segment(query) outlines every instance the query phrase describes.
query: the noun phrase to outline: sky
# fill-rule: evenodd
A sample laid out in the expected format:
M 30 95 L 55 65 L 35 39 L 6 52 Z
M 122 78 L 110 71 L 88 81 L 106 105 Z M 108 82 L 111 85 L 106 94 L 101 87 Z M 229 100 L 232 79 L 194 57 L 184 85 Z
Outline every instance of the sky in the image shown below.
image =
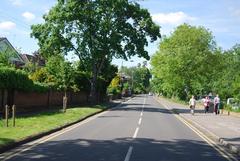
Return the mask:
M 237 43 L 240 43 L 240 0 L 188 0 L 140 0 L 139 2 L 142 7 L 148 9 L 155 23 L 157 23 L 161 28 L 161 35 L 169 36 L 179 24 L 186 23 L 196 26 L 203 26 L 211 31 L 216 41 L 218 46 L 225 50 L 227 50 Z M 34 24 L 44 23 L 42 16 L 47 13 L 56 2 L 56 0 L 0 0 L 0 37 L 7 37 L 11 44 L 18 49 L 19 49 L 24 53 L 31 54 L 39 48 L 35 39 L 30 37 L 31 29 L 29 28 Z M 139 63 L 143 63 L 144 59 L 140 59 L 136 57 L 133 57 L 131 62 L 127 61 L 113 59 L 113 63 L 120 66 L 135 66 Z M 159 45 L 159 41 L 158 41 L 151 44 L 146 48 L 150 55 L 153 55 L 156 51 Z

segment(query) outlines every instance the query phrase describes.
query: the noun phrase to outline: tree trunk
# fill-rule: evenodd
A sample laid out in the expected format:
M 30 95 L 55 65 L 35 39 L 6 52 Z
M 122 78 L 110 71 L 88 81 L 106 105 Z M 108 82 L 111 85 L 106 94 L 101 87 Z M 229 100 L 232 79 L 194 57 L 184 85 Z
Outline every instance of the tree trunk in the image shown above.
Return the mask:
M 63 112 L 65 113 L 66 112 L 67 104 L 67 93 L 65 89 L 63 100 Z
M 97 102 L 96 99 L 96 92 L 97 78 L 97 70 L 96 65 L 93 65 L 93 73 L 92 78 L 90 84 L 91 82 L 91 87 L 90 94 L 89 98 L 91 98 L 89 100 L 91 104 L 95 104 Z

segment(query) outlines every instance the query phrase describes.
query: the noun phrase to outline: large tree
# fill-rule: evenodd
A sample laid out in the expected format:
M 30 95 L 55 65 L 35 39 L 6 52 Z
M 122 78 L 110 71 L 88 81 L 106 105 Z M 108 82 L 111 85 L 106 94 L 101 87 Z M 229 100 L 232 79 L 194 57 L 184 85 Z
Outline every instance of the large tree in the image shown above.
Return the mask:
M 168 37 L 164 38 L 160 44 L 159 49 L 153 57 L 151 62 L 153 69 L 154 79 L 160 79 L 153 82 L 161 82 L 161 85 L 155 85 L 159 87 L 158 91 L 169 96 L 176 96 L 182 99 L 187 99 L 187 95 L 194 94 L 205 94 L 211 91 L 214 79 L 218 73 L 214 72 L 220 70 L 216 69 L 220 57 L 216 55 L 222 54 L 217 48 L 211 32 L 203 27 L 197 27 L 186 24 L 184 24 L 177 27 L 175 31 Z
M 240 99 L 240 70 L 239 72 L 240 66 L 240 46 L 239 44 L 235 44 L 231 49 L 224 52 L 220 55 L 219 55 L 221 62 L 219 60 L 218 66 L 222 67 L 220 68 L 219 68 L 217 76 L 214 82 L 214 91 L 217 91 L 220 95 L 222 98 L 226 99 L 230 97 L 234 97 Z
M 122 58 L 126 60 L 132 56 L 136 55 L 149 59 L 149 56 L 144 47 L 148 45 L 148 39 L 152 42 L 156 40 L 160 35 L 159 27 L 153 22 L 149 13 L 146 9 L 142 9 L 138 3 L 127 0 L 58 0 L 56 5 L 43 17 L 45 21 L 43 24 L 33 25 L 32 28 L 32 36 L 36 38 L 40 47 L 41 52 L 45 54 L 45 56 L 62 53 L 66 54 L 72 52 L 77 55 L 81 63 L 85 65 L 85 70 L 91 71 L 91 77 L 90 81 L 91 85 L 91 98 L 94 98 L 96 93 L 96 88 L 97 78 L 103 67 L 105 61 L 111 61 L 113 57 L 118 58 Z

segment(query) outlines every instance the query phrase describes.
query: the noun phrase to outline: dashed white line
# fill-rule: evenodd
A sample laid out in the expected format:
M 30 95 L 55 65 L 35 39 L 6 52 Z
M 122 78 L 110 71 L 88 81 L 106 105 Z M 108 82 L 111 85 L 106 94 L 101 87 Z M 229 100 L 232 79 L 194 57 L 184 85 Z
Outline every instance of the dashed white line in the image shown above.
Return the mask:
M 133 138 L 136 138 L 139 130 L 139 127 L 137 127 L 134 133 Z
M 140 118 L 138 122 L 138 125 L 141 125 L 142 118 Z
M 131 145 L 128 150 L 127 154 L 124 161 L 129 161 L 132 153 L 133 147 Z
M 139 130 L 139 126 L 141 125 L 143 113 L 144 112 L 144 108 L 146 101 L 146 96 L 144 99 L 144 103 L 143 103 L 141 112 L 140 117 L 138 123 L 138 127 L 136 129 L 132 138 L 135 139 L 137 136 Z M 124 161 L 129 161 L 133 150 L 133 148 L 131 145 L 128 150 L 127 154 Z

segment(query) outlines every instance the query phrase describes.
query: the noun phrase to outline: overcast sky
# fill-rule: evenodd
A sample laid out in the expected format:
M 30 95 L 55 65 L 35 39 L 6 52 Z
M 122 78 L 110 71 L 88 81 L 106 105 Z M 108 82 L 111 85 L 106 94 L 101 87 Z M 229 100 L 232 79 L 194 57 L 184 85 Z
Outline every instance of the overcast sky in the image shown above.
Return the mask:
M 229 49 L 235 44 L 240 42 L 240 0 L 189 0 L 145 0 L 140 2 L 141 6 L 148 9 L 151 14 L 154 21 L 161 26 L 161 35 L 168 35 L 179 25 L 185 22 L 197 26 L 203 26 L 211 31 L 215 37 L 218 46 L 222 47 L 225 50 Z M 50 10 L 49 9 L 57 2 L 54 0 L 1 0 L 0 11 L 0 37 L 7 37 L 14 47 L 21 48 L 22 51 L 29 54 L 38 49 L 37 41 L 30 37 L 30 25 L 43 22 L 42 15 Z M 151 55 L 157 50 L 158 42 L 149 45 L 148 50 Z M 123 62 L 123 65 L 129 65 L 127 66 L 135 65 L 139 62 L 143 61 L 133 57 L 134 62 Z M 122 60 L 114 60 L 114 64 L 122 65 Z

